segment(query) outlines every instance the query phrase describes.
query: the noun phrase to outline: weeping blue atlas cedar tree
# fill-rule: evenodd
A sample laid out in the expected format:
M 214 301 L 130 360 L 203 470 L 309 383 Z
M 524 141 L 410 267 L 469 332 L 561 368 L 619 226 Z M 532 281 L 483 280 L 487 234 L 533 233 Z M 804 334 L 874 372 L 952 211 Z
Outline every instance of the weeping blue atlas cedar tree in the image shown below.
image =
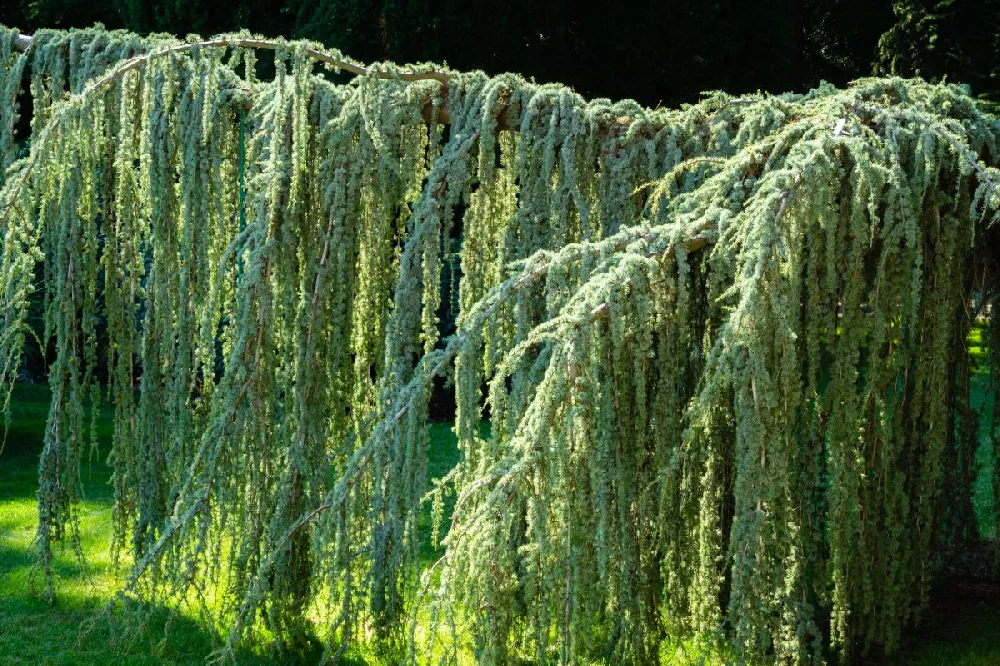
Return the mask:
M 893 648 L 926 607 L 937 554 L 979 537 L 970 502 L 977 446 L 998 447 L 998 234 L 1000 126 L 962 87 L 898 79 L 865 79 L 842 91 L 825 85 L 806 94 L 732 96 L 717 92 L 677 111 L 582 98 L 563 86 L 425 66 L 361 65 L 317 44 L 232 35 L 201 41 L 93 29 L 23 35 L 0 29 L 0 386 L 7 401 L 29 335 L 56 351 L 47 374 L 53 397 L 40 464 L 38 549 L 49 597 L 59 595 L 52 550 L 60 542 L 78 550 L 81 464 L 96 448 L 95 411 L 102 403 L 113 411 L 114 554 L 128 575 L 117 601 L 139 616 L 148 601 L 198 613 L 221 635 L 218 657 L 253 639 L 291 653 L 318 639 L 329 661 L 375 644 L 385 659 L 418 663 L 660 663 L 665 644 L 688 638 L 730 644 L 740 663 L 815 664 Z M 443 479 L 428 480 L 428 400 L 436 379 L 454 384 L 460 462 Z M 446 272 L 457 273 L 455 333 L 442 335 Z M 431 505 L 434 566 L 422 564 L 424 503 Z M 978 369 L 966 341 L 980 327 L 992 361 Z M 31 97 L 30 141 L 15 141 L 19 106 Z M 30 329 L 26 313 L 41 287 L 44 330 Z M 970 376 L 989 373 L 987 399 L 973 400 Z

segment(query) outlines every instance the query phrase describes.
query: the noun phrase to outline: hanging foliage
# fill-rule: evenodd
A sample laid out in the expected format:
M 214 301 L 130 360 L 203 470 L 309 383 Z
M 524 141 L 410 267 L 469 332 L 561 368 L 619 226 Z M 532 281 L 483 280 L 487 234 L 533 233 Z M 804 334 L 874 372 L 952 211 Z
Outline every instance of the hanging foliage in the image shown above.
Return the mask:
M 667 641 L 730 641 L 742 662 L 819 663 L 897 647 L 903 629 L 919 620 L 934 573 L 931 554 L 977 536 L 969 502 L 981 407 L 971 401 L 967 339 L 973 326 L 997 327 L 1000 124 L 957 86 L 883 78 L 796 95 L 733 97 L 718 92 L 679 110 L 645 109 L 632 102 L 585 101 L 566 87 L 422 67 L 361 66 L 317 45 L 233 35 L 201 42 L 92 30 L 37 33 L 21 54 L 16 30 L 0 34 L 0 152 L 8 168 L 0 192 L 0 386 L 8 393 L 24 341 L 27 306 L 40 271 L 46 312 L 42 341 L 57 352 L 49 369 L 52 403 L 40 466 L 38 545 L 50 597 L 59 593 L 50 559 L 55 541 L 77 545 L 81 458 L 96 445 L 92 410 L 107 401 L 114 413 L 114 550 L 129 572 L 122 596 L 193 608 L 225 636 L 224 652 L 247 638 L 264 638 L 286 652 L 320 639 L 330 659 L 366 642 L 417 664 L 471 654 L 478 663 L 658 663 Z M 428 493 L 428 400 L 439 378 L 453 382 L 461 462 Z M 18 100 L 28 93 L 33 104 L 29 152 L 17 161 L 12 135 Z M 455 334 L 442 338 L 443 273 L 459 269 Z M 441 538 L 443 556 L 429 569 L 420 564 L 421 540 Z M 418 527 L 424 501 L 433 505 L 430 537 Z

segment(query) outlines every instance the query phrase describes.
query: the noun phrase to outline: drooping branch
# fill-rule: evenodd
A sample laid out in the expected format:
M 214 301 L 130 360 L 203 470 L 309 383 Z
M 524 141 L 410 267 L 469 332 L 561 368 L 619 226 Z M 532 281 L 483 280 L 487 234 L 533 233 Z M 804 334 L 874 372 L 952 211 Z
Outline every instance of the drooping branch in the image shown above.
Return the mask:
M 218 582 L 224 603 L 208 612 L 232 643 L 258 631 L 284 649 L 303 634 L 349 646 L 362 625 L 391 640 L 414 597 L 427 544 L 447 529 L 433 613 L 461 625 L 481 664 L 600 658 L 624 664 L 656 663 L 666 623 L 686 633 L 727 633 L 740 659 L 814 663 L 832 646 L 895 641 L 928 577 L 921 569 L 939 519 L 934 488 L 961 484 L 950 456 L 969 453 L 963 375 L 962 351 L 970 323 L 957 314 L 989 267 L 996 125 L 959 88 L 896 80 L 863 81 L 853 89 L 746 99 L 719 94 L 679 111 L 648 111 L 631 102 L 586 101 L 565 87 L 505 77 L 363 66 L 315 45 L 234 36 L 181 44 L 95 30 L 30 38 L 7 31 L 4 44 L 30 49 L 34 106 L 32 154 L 11 172 L 3 203 L 22 202 L 27 219 L 5 216 L 0 275 L 6 293 L 29 288 L 42 261 L 48 336 L 58 351 L 58 388 L 43 490 L 77 476 L 83 419 L 76 408 L 107 343 L 115 410 L 115 539 L 131 546 L 133 566 L 122 594 L 147 591 L 175 602 Z M 431 492 L 434 538 L 420 524 L 428 486 L 428 405 L 435 378 L 454 376 L 459 462 Z M 280 50 L 272 81 L 238 74 L 255 71 L 255 48 Z M 325 64 L 360 76 L 346 85 L 316 73 Z M 321 607 L 325 630 L 305 627 L 303 609 Z M 61 520 L 73 507 L 54 495 L 44 504 Z M 444 307 L 446 283 L 458 292 L 457 309 Z M 454 333 L 437 321 L 443 311 L 455 317 Z M 458 496 L 448 525 L 444 494 Z
M 194 50 L 204 48 L 246 48 L 272 50 L 283 48 L 286 44 L 282 41 L 248 37 L 237 35 L 225 35 L 206 40 L 202 40 L 178 44 L 163 51 L 137 58 L 143 62 L 151 57 Z M 306 53 L 309 58 L 338 69 L 362 76 L 372 75 L 376 71 L 349 58 L 308 46 Z M 446 85 L 450 79 L 445 71 L 428 70 L 421 72 L 398 72 L 395 77 L 405 81 L 436 80 Z M 23 53 L 29 50 L 33 42 L 32 35 L 19 34 L 15 39 L 14 47 Z M 134 66 L 141 66 L 141 62 Z
M 227 35 L 207 39 L 179 44 L 147 54 L 134 57 L 106 74 L 95 82 L 93 87 L 99 89 L 130 71 L 141 67 L 153 59 L 200 49 L 239 48 L 273 50 L 284 48 L 287 42 L 235 35 Z M 377 76 L 410 82 L 432 80 L 442 83 L 442 96 L 446 98 L 450 74 L 441 70 L 411 71 L 397 71 L 389 72 L 366 66 L 354 60 L 310 46 L 305 49 L 306 56 L 335 70 L 341 70 L 360 76 Z M 19 51 L 28 52 L 34 42 L 31 35 L 19 34 L 13 46 Z M 443 102 L 437 109 L 437 122 L 447 124 L 451 121 L 448 104 Z M 429 105 L 424 111 L 425 121 L 430 122 L 432 111 Z M 506 115 L 501 113 L 498 121 L 501 128 L 506 128 Z
M 452 366 L 455 359 L 469 344 L 475 332 L 481 330 L 500 308 L 519 292 L 543 278 L 554 266 L 555 258 L 539 262 L 529 260 L 528 265 L 537 262 L 537 266 L 509 279 L 493 288 L 468 315 L 468 322 L 449 339 L 444 348 L 425 355 L 409 383 L 399 390 L 397 398 L 388 406 L 382 419 L 375 420 L 376 413 L 371 414 L 362 429 L 368 434 L 345 467 L 349 471 L 321 503 L 297 518 L 280 538 L 259 569 L 251 591 L 238 613 L 238 621 L 230 633 L 226 647 L 231 649 L 253 608 L 249 601 L 257 599 L 277 559 L 298 531 L 326 512 L 341 509 L 379 449 L 386 447 L 386 438 L 413 405 L 414 396 L 419 395 Z M 713 230 L 706 226 L 686 232 L 682 241 L 644 253 L 646 259 L 656 260 L 679 248 L 688 254 L 697 252 L 712 242 Z M 652 243 L 661 237 L 651 230 L 639 233 L 625 232 L 594 246 L 604 246 L 613 253 L 621 252 L 638 241 Z M 608 306 L 602 303 L 591 311 L 590 318 L 595 321 L 607 315 Z M 588 250 L 595 254 L 595 248 L 580 247 L 570 254 L 583 253 Z M 184 517 L 191 518 L 194 514 L 190 512 Z
M 450 109 L 446 100 L 450 76 L 446 70 L 388 71 L 365 65 L 353 59 L 310 46 L 305 49 L 307 57 L 337 70 L 341 70 L 360 76 L 377 76 L 411 82 L 432 80 L 441 83 L 441 101 L 434 112 L 429 103 L 423 110 L 425 122 L 430 123 L 433 115 L 435 122 L 444 125 L 450 124 Z M 283 48 L 287 43 L 283 41 L 235 35 L 225 35 L 210 39 L 179 44 L 157 52 L 137 57 L 128 62 L 128 66 L 114 71 L 110 79 L 117 78 L 128 71 L 142 66 L 151 59 L 165 55 L 181 53 L 199 49 L 224 48 L 242 48 L 272 50 Z M 509 118 L 506 105 L 500 105 L 496 115 L 498 130 L 517 130 L 516 119 Z M 620 131 L 627 128 L 632 119 L 628 117 L 616 117 L 607 120 L 607 131 Z M 17 50 L 27 53 L 34 42 L 31 35 L 21 34 L 16 37 L 14 45 Z M 726 105 L 750 103 L 752 99 L 731 99 Z

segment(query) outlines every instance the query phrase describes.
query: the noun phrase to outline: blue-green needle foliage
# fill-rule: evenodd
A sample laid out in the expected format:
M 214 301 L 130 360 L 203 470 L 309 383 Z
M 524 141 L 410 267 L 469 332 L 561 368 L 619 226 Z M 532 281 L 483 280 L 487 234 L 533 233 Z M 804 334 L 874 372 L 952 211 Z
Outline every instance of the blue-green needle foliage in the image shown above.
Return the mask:
M 14 49 L 15 31 L 0 32 L 0 150 L 7 169 L 0 192 L 0 389 L 10 387 L 25 338 L 27 308 L 39 274 L 46 308 L 41 342 L 56 351 L 48 375 L 53 397 L 40 470 L 38 545 L 50 596 L 60 593 L 50 565 L 53 541 L 77 543 L 80 463 L 95 440 L 84 405 L 108 400 L 114 412 L 114 549 L 130 572 L 122 596 L 190 607 L 228 637 L 220 656 L 251 637 L 292 651 L 318 639 L 331 659 L 369 643 L 393 660 L 656 664 L 665 640 L 728 641 L 741 663 L 815 664 L 897 646 L 902 629 L 920 618 L 934 574 L 932 554 L 978 535 L 970 504 L 977 441 L 1000 433 L 971 400 L 966 338 L 978 319 L 997 332 L 999 126 L 961 87 L 895 79 L 861 81 L 845 91 L 824 87 L 803 95 L 733 97 L 717 92 L 682 110 L 647 110 L 631 102 L 585 101 L 567 88 L 501 76 L 379 65 L 345 84 L 315 58 L 318 44 L 278 42 L 266 61 L 233 37 L 205 46 L 94 29 L 36 34 L 26 54 Z M 453 379 L 462 460 L 426 499 L 428 398 L 436 376 Z M 419 522 L 422 501 L 429 500 L 443 557 L 422 573 Z M 17 161 L 12 136 L 23 79 L 33 104 L 29 154 Z M 441 339 L 442 274 L 459 271 L 457 332 Z

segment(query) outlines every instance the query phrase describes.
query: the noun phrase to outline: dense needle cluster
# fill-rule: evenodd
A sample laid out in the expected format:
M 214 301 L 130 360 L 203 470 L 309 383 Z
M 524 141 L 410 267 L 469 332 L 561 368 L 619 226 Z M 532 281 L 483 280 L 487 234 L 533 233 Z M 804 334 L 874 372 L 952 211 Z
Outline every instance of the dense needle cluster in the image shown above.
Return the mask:
M 999 408 L 971 398 L 976 369 L 965 342 L 974 327 L 997 332 L 1000 126 L 961 87 L 895 79 L 862 80 L 848 89 L 736 98 L 717 92 L 682 110 L 645 109 L 632 102 L 585 101 L 567 88 L 500 76 L 378 64 L 347 82 L 333 69 L 346 60 L 313 44 L 231 36 L 203 44 L 99 30 L 36 33 L 25 53 L 15 48 L 16 30 L 0 38 L 0 238 L 0 387 L 7 396 L 27 335 L 56 350 L 48 374 L 53 398 L 40 469 L 38 545 L 50 595 L 59 594 L 50 564 L 54 541 L 76 542 L 81 460 L 96 442 L 87 405 L 113 408 L 114 544 L 130 574 L 122 595 L 193 608 L 223 633 L 226 650 L 253 635 L 291 651 L 318 637 L 332 659 L 364 643 L 417 663 L 472 657 L 479 663 L 657 663 L 670 640 L 729 641 L 742 663 L 810 664 L 896 646 L 903 628 L 919 619 L 934 572 L 932 554 L 979 536 L 970 504 L 976 449 L 997 444 Z M 428 402 L 437 377 L 453 381 L 461 462 L 427 494 Z M 433 567 L 422 566 L 419 521 L 426 500 L 444 553 Z M 30 143 L 14 141 L 19 99 L 31 98 Z M 28 331 L 27 312 L 41 283 L 45 330 Z M 441 335 L 449 298 L 457 303 L 454 335 Z M 990 362 L 989 398 L 996 401 L 1000 371 Z

